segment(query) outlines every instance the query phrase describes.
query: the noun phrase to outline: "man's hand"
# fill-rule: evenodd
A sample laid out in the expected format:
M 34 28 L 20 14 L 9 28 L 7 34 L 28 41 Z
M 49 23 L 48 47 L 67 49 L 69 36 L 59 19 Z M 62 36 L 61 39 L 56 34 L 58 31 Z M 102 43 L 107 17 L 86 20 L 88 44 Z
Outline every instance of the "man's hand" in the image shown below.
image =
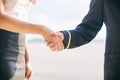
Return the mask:
M 62 40 L 63 42 L 64 37 L 63 33 L 59 32 L 55 33 L 53 37 L 52 36 L 50 40 L 46 40 L 47 44 L 48 47 L 53 51 L 60 51 L 64 49 L 64 46 Z

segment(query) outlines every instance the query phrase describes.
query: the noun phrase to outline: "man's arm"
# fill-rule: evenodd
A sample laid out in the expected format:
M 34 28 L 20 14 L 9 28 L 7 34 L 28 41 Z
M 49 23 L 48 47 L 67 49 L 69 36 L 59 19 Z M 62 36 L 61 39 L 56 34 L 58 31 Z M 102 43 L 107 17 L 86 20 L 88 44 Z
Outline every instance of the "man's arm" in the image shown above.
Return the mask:
M 90 9 L 89 11 L 82 21 L 83 22 L 79 24 L 76 28 L 72 30 L 68 30 L 60 31 L 58 34 L 59 37 L 62 38 L 64 46 L 65 49 L 69 49 L 73 48 L 78 47 L 85 44 L 90 42 L 97 34 L 100 30 L 103 24 L 103 0 L 91 0 Z M 51 43 L 46 44 L 54 51 L 56 49 L 58 49 Z
M 103 24 L 103 0 L 91 0 L 90 9 L 89 11 L 82 21 L 83 22 L 79 24 L 74 30 L 62 31 L 61 31 L 64 35 L 64 39 L 63 41 L 65 48 L 74 48 L 85 44 L 90 42 L 97 34 L 100 30 Z

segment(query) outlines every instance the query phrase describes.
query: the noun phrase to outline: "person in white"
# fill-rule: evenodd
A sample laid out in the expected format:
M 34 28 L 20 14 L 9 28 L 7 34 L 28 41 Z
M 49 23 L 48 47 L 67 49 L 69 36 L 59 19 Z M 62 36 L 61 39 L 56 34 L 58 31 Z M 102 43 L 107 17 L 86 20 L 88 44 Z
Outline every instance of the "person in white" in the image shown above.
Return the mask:
M 58 37 L 56 33 L 45 26 L 43 25 L 30 23 L 26 21 L 25 21 L 27 13 L 27 12 L 29 8 L 34 2 L 33 1 L 35 0 L 0 0 L 0 80 L 30 80 L 30 79 L 32 72 L 31 68 L 30 67 L 29 53 L 26 46 L 25 35 L 23 34 L 35 34 L 42 35 L 45 39 L 45 41 L 54 43 L 57 47 L 59 49 L 55 51 L 62 50 L 64 47 L 60 37 Z

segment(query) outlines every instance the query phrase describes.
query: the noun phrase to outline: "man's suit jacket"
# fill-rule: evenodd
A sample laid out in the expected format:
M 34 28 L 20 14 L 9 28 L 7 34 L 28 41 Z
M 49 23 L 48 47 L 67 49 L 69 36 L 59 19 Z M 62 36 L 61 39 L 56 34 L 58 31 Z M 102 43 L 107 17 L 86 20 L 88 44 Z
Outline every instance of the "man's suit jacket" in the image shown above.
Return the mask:
M 63 41 L 65 48 L 67 47 L 68 49 L 78 47 L 85 44 L 90 42 L 97 34 L 100 30 L 103 24 L 103 22 L 105 23 L 107 32 L 106 40 L 105 55 L 105 67 L 104 74 L 105 80 L 120 80 L 120 5 L 120 1 L 118 0 L 91 0 L 90 8 L 87 14 L 82 21 L 75 29 L 66 31 L 61 31 L 64 35 L 64 41 Z

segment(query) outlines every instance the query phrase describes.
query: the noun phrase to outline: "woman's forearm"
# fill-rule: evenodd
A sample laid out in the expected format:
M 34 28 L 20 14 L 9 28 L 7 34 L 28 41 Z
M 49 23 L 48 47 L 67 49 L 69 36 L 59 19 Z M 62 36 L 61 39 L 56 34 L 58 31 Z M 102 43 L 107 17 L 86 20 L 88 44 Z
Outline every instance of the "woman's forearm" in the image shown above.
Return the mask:
M 17 19 L 6 14 L 5 14 L 4 10 L 5 12 L 4 7 L 4 1 L 2 0 L 0 0 L 0 29 L 2 29 L 14 32 L 23 33 L 34 34 L 38 34 L 44 36 L 47 34 L 45 33 L 52 33 L 52 31 L 45 26 L 43 25 L 34 24 L 20 20 Z
M 0 29 L 2 29 L 14 32 L 22 33 L 35 34 L 39 34 L 44 36 L 45 34 L 46 36 L 46 32 L 51 32 L 52 34 L 52 31 L 45 26 L 43 25 L 35 24 L 23 21 L 19 20 L 4 14 L 1 14 L 0 17 Z

